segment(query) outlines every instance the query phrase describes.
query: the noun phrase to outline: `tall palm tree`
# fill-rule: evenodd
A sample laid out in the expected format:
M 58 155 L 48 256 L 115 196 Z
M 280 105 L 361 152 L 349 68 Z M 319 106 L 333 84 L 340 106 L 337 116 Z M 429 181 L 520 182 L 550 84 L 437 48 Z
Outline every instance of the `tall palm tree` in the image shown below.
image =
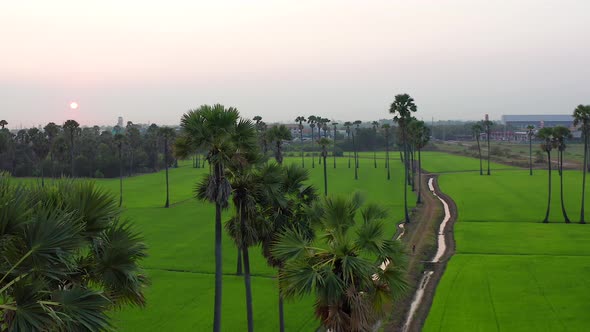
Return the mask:
M 476 122 L 476 123 L 472 125 L 472 132 L 476 139 L 477 143 L 479 157 L 480 165 L 480 175 L 483 175 L 482 152 L 481 154 L 480 138 L 481 134 L 483 131 L 483 126 L 481 122 Z
M 362 122 L 361 120 L 357 120 L 352 123 L 356 126 L 355 131 L 355 133 L 353 133 L 353 141 L 355 160 L 355 166 L 358 170 L 359 166 L 360 162 L 359 163 L 358 149 L 355 143 L 354 138 L 354 134 L 356 133 L 357 138 L 360 130 L 360 125 Z M 357 179 L 358 178 L 356 172 L 355 173 L 355 179 Z
M 351 135 L 351 128 L 352 124 L 350 121 L 346 121 L 344 124 L 346 131 L 349 145 L 350 145 Z M 351 153 L 349 149 L 348 154 L 348 168 L 352 167 L 351 166 Z
M 159 130 L 162 137 L 164 141 L 164 160 L 165 168 L 166 190 L 166 195 L 165 208 L 169 208 L 170 204 L 169 195 L 169 162 L 168 158 L 169 152 L 169 146 L 173 141 L 175 137 L 176 132 L 174 128 L 168 127 L 160 127 Z
M 545 127 L 540 129 L 537 133 L 537 137 L 542 140 L 541 149 L 547 153 L 548 165 L 548 201 L 546 214 L 543 223 L 549 223 L 549 217 L 551 201 L 551 151 L 553 147 L 553 128 Z
M 389 112 L 394 115 L 393 121 L 397 123 L 401 130 L 401 142 L 404 152 L 405 171 L 404 192 L 404 202 L 405 222 L 409 223 L 410 221 L 407 202 L 407 185 L 409 176 L 408 161 L 407 163 L 408 155 L 408 143 L 407 126 L 412 117 L 412 113 L 417 111 L 417 107 L 414 101 L 414 99 L 407 94 L 400 94 L 395 96 L 395 98 L 390 107 Z
M 309 172 L 305 169 L 297 167 L 294 163 L 283 167 L 281 182 L 281 188 L 272 195 L 269 201 L 260 205 L 264 207 L 262 214 L 267 223 L 267 229 L 261 233 L 261 238 L 262 252 L 266 259 L 269 265 L 279 270 L 279 275 L 286 262 L 273 254 L 272 250 L 276 244 L 279 235 L 287 229 L 296 229 L 310 239 L 314 237 L 314 231 L 309 221 L 308 214 L 310 205 L 317 200 L 317 193 L 315 187 L 308 184 L 309 180 Z M 279 323 L 280 331 L 284 332 L 284 316 L 282 291 L 279 290 L 278 308 L 279 310 Z
M 387 180 L 390 180 L 390 176 L 389 157 L 389 146 L 390 128 L 391 128 L 390 124 L 385 123 L 385 124 L 381 125 L 384 131 L 385 140 L 386 148 L 386 162 L 387 176 Z
M 114 140 L 116 144 L 118 154 L 119 166 L 120 189 L 119 207 L 123 206 L 122 205 L 123 199 L 123 169 L 122 152 L 122 148 L 125 137 L 122 133 L 118 133 L 114 135 Z
M 553 128 L 553 133 L 557 147 L 558 151 L 558 173 L 560 177 L 560 197 L 562 213 L 564 218 L 565 223 L 570 223 L 570 220 L 565 209 L 563 191 L 563 179 L 564 175 L 563 168 L 563 154 L 566 149 L 566 145 L 565 141 L 573 136 L 568 128 L 562 126 L 558 126 Z
M 531 177 L 533 175 L 532 162 L 532 137 L 534 136 L 535 130 L 534 132 L 535 127 L 532 125 L 528 125 L 527 128 L 527 134 L 529 142 L 529 163 L 530 173 Z
M 319 119 L 315 116 L 312 115 L 308 117 L 307 122 L 308 124 L 311 129 L 311 141 L 314 142 L 314 129 L 318 120 Z M 311 158 L 312 156 L 312 168 L 315 168 L 315 156 L 314 151 L 312 146 Z
M 75 137 L 79 136 L 80 131 L 79 124 L 74 120 L 68 120 L 64 123 L 63 127 L 68 136 L 70 145 L 70 160 L 71 172 L 71 176 L 74 177 L 74 145 Z
M 387 216 L 387 209 L 375 204 L 368 204 L 363 207 L 363 199 L 356 193 L 349 198 L 341 197 L 328 197 L 312 206 L 311 220 L 324 235 L 314 240 L 297 230 L 289 229 L 280 236 L 273 250 L 274 255 L 287 262 L 279 274 L 279 282 L 282 292 L 286 298 L 296 298 L 310 294 L 315 294 L 315 314 L 324 329 L 334 331 L 371 331 L 379 321 L 387 317 L 390 313 L 392 301 L 407 291 L 407 282 L 405 278 L 406 263 L 401 243 L 383 235 L 385 231 L 383 222 Z M 360 224 L 355 222 L 356 215 L 360 215 Z
M 278 164 L 282 165 L 283 159 L 282 146 L 282 142 L 286 140 L 292 140 L 291 131 L 284 125 L 279 125 L 271 128 L 268 132 L 268 140 L 275 143 L 275 158 Z
M 181 137 L 176 140 L 175 146 L 176 154 L 180 156 L 187 156 L 198 147 L 207 151 L 207 158 L 212 170 L 212 176 L 206 178 L 198 185 L 203 188 L 206 195 L 197 197 L 215 204 L 215 290 L 214 315 L 214 331 L 219 332 L 221 328 L 222 290 L 222 224 L 221 217 L 222 209 L 227 208 L 229 197 L 231 193 L 231 186 L 226 176 L 226 165 L 237 152 L 252 151 L 256 149 L 256 132 L 253 124 L 250 120 L 240 119 L 238 110 L 232 107 L 226 108 L 219 103 L 212 106 L 205 105 L 185 113 L 181 119 Z
M 333 128 L 333 140 L 334 144 L 333 147 L 333 156 L 334 166 L 333 164 L 334 170 L 336 167 L 336 143 L 337 127 L 338 123 L 334 122 L 332 122 Z
M 61 181 L 44 187 L 13 185 L 6 176 L 0 174 L 0 207 L 2 205 L 0 243 L 9 244 L 0 247 L 0 292 L 2 296 L 0 323 L 3 331 L 106 331 L 115 329 L 109 311 L 128 304 L 142 307 L 146 304 L 143 290 L 148 281 L 139 264 L 146 256 L 146 247 L 140 234 L 133 232 L 130 222 L 123 221 L 115 198 L 90 182 Z
M 300 142 L 301 154 L 302 166 L 304 169 L 305 165 L 304 157 L 303 140 L 303 130 L 304 128 L 303 123 L 308 121 L 306 119 L 304 116 L 298 116 L 295 120 L 295 122 L 299 122 L 298 127 L 300 135 Z
M 328 154 L 327 150 L 327 146 L 332 142 L 329 139 L 324 137 L 325 138 L 321 138 L 316 142 L 321 146 L 322 150 L 321 154 L 324 161 L 323 169 L 324 173 L 324 182 L 325 196 L 327 196 L 328 190 L 327 170 L 326 159 Z
M 253 121 L 255 121 L 255 128 L 258 135 L 258 138 L 260 142 L 260 148 L 265 156 L 268 150 L 267 141 L 267 136 L 266 132 L 267 126 L 265 122 L 263 121 L 261 116 L 257 116 L 253 117 Z
M 494 124 L 492 121 L 488 120 L 484 120 L 482 123 L 484 129 L 486 133 L 487 147 L 487 175 L 491 175 L 490 170 L 490 154 L 491 150 L 490 145 L 491 127 L 492 128 Z
M 318 141 L 322 136 L 321 135 L 321 130 L 324 130 L 324 136 L 326 136 L 327 128 L 328 128 L 327 123 L 331 120 L 329 120 L 326 118 L 322 118 L 321 116 L 317 116 Z M 320 153 L 318 155 L 318 164 L 320 164 L 322 163 L 322 159 L 321 150 Z
M 7 121 L 3 119 L 4 120 L 0 120 L 0 129 L 4 129 L 5 127 L 8 123 Z
M 585 200 L 585 192 L 586 174 L 586 170 L 588 166 L 588 153 L 590 134 L 590 105 L 578 105 L 573 113 L 574 121 L 574 125 L 576 126 L 580 125 L 584 142 L 584 158 L 582 172 L 583 170 L 582 189 L 582 197 L 580 217 L 580 223 L 585 224 L 584 208 Z
M 414 144 L 418 153 L 418 185 L 417 204 L 420 204 L 422 202 L 421 197 L 421 151 L 428 143 L 430 139 L 431 132 L 429 128 L 425 125 L 424 121 L 417 121 L 416 124 L 415 140 Z
M 374 161 L 374 168 L 377 168 L 376 153 L 376 148 L 377 134 L 377 130 L 379 126 L 379 122 L 378 121 L 374 121 L 372 122 L 373 136 L 373 143 Z

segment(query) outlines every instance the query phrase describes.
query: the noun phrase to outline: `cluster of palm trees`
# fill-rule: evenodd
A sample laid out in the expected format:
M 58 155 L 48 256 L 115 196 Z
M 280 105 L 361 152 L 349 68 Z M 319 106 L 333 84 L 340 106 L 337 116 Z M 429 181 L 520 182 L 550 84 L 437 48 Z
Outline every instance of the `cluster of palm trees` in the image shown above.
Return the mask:
M 260 125 L 263 121 L 259 116 L 252 121 L 241 118 L 237 109 L 217 104 L 212 106 L 204 105 L 183 115 L 180 134 L 175 143 L 176 156 L 186 158 L 195 150 L 205 151 L 211 170 L 197 185 L 196 196 L 201 200 L 215 204 L 215 284 L 214 331 L 221 331 L 222 279 L 222 211 L 232 205 L 234 212 L 224 226 L 238 248 L 238 261 L 237 274 L 243 275 L 246 292 L 246 312 L 249 332 L 254 329 L 249 248 L 259 245 L 269 265 L 278 269 L 280 282 L 279 297 L 279 314 L 280 330 L 284 331 L 283 297 L 290 298 L 312 292 L 317 296 L 316 314 L 324 327 L 341 331 L 351 324 L 365 328 L 376 323 L 386 311 L 385 305 L 405 288 L 403 254 L 397 242 L 388 240 L 384 234 L 382 221 L 386 218 L 382 207 L 369 205 L 361 211 L 362 200 L 358 195 L 348 198 L 319 198 L 315 188 L 307 184 L 309 177 L 308 171 L 293 164 L 282 166 L 282 141 L 291 139 L 290 131 L 282 125 L 269 128 Z M 317 141 L 322 148 L 320 157 L 324 165 L 325 191 L 327 195 L 326 159 L 329 142 L 327 138 L 328 122 L 312 118 L 312 125 L 324 130 L 324 137 Z M 265 144 L 274 143 L 276 164 L 266 161 Z M 323 240 L 339 245 L 320 250 L 309 245 Z M 360 229 L 352 228 L 357 211 L 361 212 L 364 222 Z M 374 254 L 377 260 L 365 258 L 361 253 Z M 385 262 L 390 262 L 385 269 L 378 268 Z M 317 282 L 328 277 L 331 283 Z M 305 119 L 301 116 L 298 120 L 301 127 Z M 382 310 L 373 310 L 379 303 Z M 323 259 L 320 267 L 318 259 Z
M 122 219 L 116 198 L 89 182 L 64 180 L 44 186 L 25 186 L 12 184 L 7 174 L 0 174 L 0 262 L 0 331 L 98 331 L 113 330 L 109 311 L 128 305 L 145 306 L 143 290 L 148 281 L 139 264 L 146 255 L 146 249 L 141 236 L 133 231 L 130 223 Z
M 478 152 L 480 163 L 480 175 L 483 175 L 483 168 L 481 147 L 480 140 L 482 134 L 485 133 L 487 144 L 487 175 L 491 175 L 490 164 L 490 153 L 491 151 L 490 146 L 490 142 L 491 130 L 494 125 L 494 122 L 490 120 L 484 120 L 474 123 L 471 128 L 473 134 L 475 137 L 477 142 Z M 531 176 L 532 174 L 532 165 L 531 167 Z

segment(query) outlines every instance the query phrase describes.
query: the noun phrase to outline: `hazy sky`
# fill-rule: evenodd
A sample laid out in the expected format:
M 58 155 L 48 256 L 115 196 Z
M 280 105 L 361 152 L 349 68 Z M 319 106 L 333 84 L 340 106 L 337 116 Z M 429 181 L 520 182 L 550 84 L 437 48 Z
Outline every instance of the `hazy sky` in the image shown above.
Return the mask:
M 370 120 L 389 117 L 387 110 L 395 94 L 407 92 L 416 99 L 419 119 L 479 119 L 487 112 L 495 120 L 503 114 L 569 113 L 580 103 L 590 104 L 590 1 L 490 0 L 374 1 L 212 1 L 124 1 L 6 0 L 0 2 L 0 118 L 8 120 L 10 128 L 64 121 L 72 117 L 84 125 L 116 123 L 118 115 L 134 122 L 176 124 L 185 111 L 203 104 L 218 103 L 237 107 L 244 117 L 260 115 L 268 122 L 293 120 L 296 116 L 313 114 L 341 120 Z M 75 111 L 69 110 L 69 101 L 77 101 L 81 107 Z

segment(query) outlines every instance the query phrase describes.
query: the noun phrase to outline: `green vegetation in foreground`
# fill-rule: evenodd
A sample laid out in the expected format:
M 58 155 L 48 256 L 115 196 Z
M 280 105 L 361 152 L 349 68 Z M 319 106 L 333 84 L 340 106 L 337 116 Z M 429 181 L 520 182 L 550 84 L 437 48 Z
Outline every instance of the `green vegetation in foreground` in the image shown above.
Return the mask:
M 170 169 L 170 209 L 163 208 L 165 201 L 165 177 L 163 171 L 124 179 L 124 216 L 131 218 L 149 246 L 149 256 L 143 264 L 153 284 L 146 291 L 147 309 L 125 309 L 113 315 L 119 331 L 161 331 L 163 323 L 170 331 L 185 331 L 210 330 L 212 326 L 214 279 L 214 205 L 199 202 L 193 198 L 193 189 L 196 183 L 209 169 L 193 169 L 189 161 L 180 163 L 180 168 Z M 386 182 L 386 169 L 381 165 L 375 170 L 372 158 L 360 158 L 359 181 L 354 181 L 354 168 L 347 168 L 347 157 L 337 158 L 337 169 L 333 169 L 332 161 L 328 163 L 329 190 L 330 194 L 348 194 L 356 190 L 366 194 L 367 201 L 384 205 L 390 213 L 386 228 L 386 234 L 394 234 L 396 225 L 403 217 L 402 181 L 403 175 L 402 165 L 398 159 L 391 158 L 391 180 Z M 258 248 L 251 248 L 251 257 L 255 329 L 261 331 L 278 331 L 278 318 L 277 307 L 278 295 L 276 271 L 268 267 Z M 231 239 L 224 233 L 223 244 L 223 262 L 224 280 L 222 329 L 229 331 L 243 330 L 246 326 L 245 295 L 242 278 L 234 276 L 236 270 L 237 250 Z M 297 302 L 285 302 L 286 331 L 311 331 L 320 324 L 313 318 L 313 302 L 310 297 Z M 323 184 L 323 167 L 310 168 L 311 160 L 306 158 L 306 169 L 310 170 L 311 181 L 320 189 Z M 118 195 L 118 179 L 102 179 L 95 182 Z M 301 163 L 300 157 L 285 158 L 285 163 Z M 223 221 L 228 220 L 234 211 L 228 210 L 223 213 Z M 17 181 L 34 182 L 37 179 L 13 179 Z M 416 199 L 409 199 L 410 208 Z M 430 157 L 422 156 L 425 161 Z
M 587 275 L 590 270 L 590 226 L 576 224 L 579 217 L 582 171 L 565 171 L 564 183 L 566 207 L 573 224 L 565 224 L 560 210 L 558 180 L 557 171 L 554 171 L 554 190 L 549 224 L 542 224 L 547 202 L 547 171 L 536 171 L 531 177 L 527 169 L 492 172 L 492 176 L 480 176 L 478 171 L 440 175 L 441 190 L 454 199 L 458 207 L 458 221 L 455 225 L 455 236 L 457 252 L 452 258 L 438 287 L 431 310 L 423 331 L 583 331 L 590 325 L 590 317 L 586 314 L 590 296 L 588 289 Z M 448 155 L 442 158 L 430 158 L 429 171 L 446 170 L 456 157 L 458 163 L 465 158 Z

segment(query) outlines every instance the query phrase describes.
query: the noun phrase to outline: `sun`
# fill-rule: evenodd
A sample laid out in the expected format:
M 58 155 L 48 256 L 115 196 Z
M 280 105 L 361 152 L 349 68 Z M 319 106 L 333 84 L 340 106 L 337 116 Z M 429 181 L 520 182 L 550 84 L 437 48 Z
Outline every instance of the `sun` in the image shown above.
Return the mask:
M 74 110 L 78 109 L 79 105 L 77 102 L 74 101 L 69 104 L 70 109 Z

